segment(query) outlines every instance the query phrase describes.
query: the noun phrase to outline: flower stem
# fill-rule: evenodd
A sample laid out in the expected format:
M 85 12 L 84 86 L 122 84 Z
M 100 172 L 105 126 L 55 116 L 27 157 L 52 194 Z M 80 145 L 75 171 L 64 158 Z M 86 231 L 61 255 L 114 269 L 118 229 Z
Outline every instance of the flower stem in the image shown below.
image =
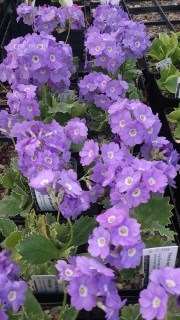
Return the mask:
M 69 37 L 70 31 L 70 26 L 68 29 L 68 32 L 65 43 L 66 45 Z
M 57 222 L 59 222 L 60 218 L 60 210 L 58 209 Z
M 58 320 L 61 320 L 63 315 L 64 310 L 66 305 L 67 299 L 67 293 L 68 292 L 64 291 L 64 295 L 62 307 L 60 313 L 58 317 Z
M 80 311 L 78 310 L 76 310 L 76 312 L 73 318 L 71 319 L 74 320 L 77 318 L 77 317 Z
M 8 92 L 10 91 L 8 90 L 7 89 L 0 81 L 0 84 L 5 91 Z
M 15 148 L 16 144 L 14 138 L 13 137 L 11 138 L 14 146 Z
M 68 248 L 69 248 L 70 245 L 72 241 L 73 237 L 73 228 L 70 218 L 67 218 L 69 226 L 70 226 L 70 238 L 68 242 L 62 249 L 59 254 L 59 256 Z

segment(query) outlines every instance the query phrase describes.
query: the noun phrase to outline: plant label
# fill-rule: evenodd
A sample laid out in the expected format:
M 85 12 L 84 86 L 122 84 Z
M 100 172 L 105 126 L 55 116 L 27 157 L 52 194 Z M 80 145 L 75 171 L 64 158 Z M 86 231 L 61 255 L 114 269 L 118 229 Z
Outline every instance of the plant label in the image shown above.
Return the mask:
M 37 191 L 33 188 L 31 188 L 31 194 L 36 207 L 38 210 L 47 211 L 57 211 L 58 209 L 58 208 L 53 198 L 50 194 L 46 195 L 42 195 L 41 193 Z
M 58 292 L 64 292 L 63 289 L 63 287 L 58 283 L 57 278 L 55 275 L 32 275 L 31 278 L 33 282 L 35 289 L 38 292 Z
M 64 92 L 58 95 L 58 96 L 60 100 L 60 102 L 63 102 L 67 100 L 72 98 L 74 95 L 74 91 L 72 90 L 65 90 Z
M 180 98 L 180 77 L 178 77 L 176 90 L 175 97 L 176 98 Z
M 166 247 L 161 247 L 153 248 L 143 249 L 142 266 L 142 272 L 144 273 L 143 286 L 147 286 L 149 282 L 149 276 L 151 273 L 153 269 L 162 269 L 166 267 L 170 267 L 174 268 L 177 254 L 178 246 L 168 246 Z
M 162 69 L 166 68 L 169 68 L 171 63 L 172 63 L 171 58 L 166 58 L 168 59 L 165 59 L 161 61 L 160 60 L 157 64 L 156 62 L 156 68 L 159 73 Z

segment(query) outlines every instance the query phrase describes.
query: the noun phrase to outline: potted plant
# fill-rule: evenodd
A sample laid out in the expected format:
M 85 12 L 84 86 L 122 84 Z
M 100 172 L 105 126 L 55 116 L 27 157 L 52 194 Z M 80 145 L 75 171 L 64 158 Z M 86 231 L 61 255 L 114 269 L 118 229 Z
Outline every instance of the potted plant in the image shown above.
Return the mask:
M 88 31 L 85 44 L 87 52 L 94 56 L 92 71 L 79 82 L 79 103 L 74 95 L 67 98 L 65 90 L 70 85 L 69 78 L 75 69 L 72 62 L 72 52 L 68 44 L 56 43 L 52 36 L 44 33 L 28 35 L 24 38 L 13 39 L 6 48 L 8 53 L 7 57 L 1 66 L 1 80 L 8 80 L 12 85 L 12 92 L 8 93 L 8 102 L 11 114 L 1 112 L 0 118 L 1 132 L 14 139 L 18 158 L 13 160 L 10 168 L 1 178 L 4 183 L 12 188 L 11 195 L 1 201 L 1 212 L 0 227 L 4 236 L 4 247 L 12 249 L 12 258 L 21 266 L 21 274 L 28 279 L 33 275 L 44 274 L 54 275 L 59 271 L 59 278 L 64 288 L 64 298 L 59 320 L 65 317 L 76 319 L 81 308 L 90 311 L 97 305 L 106 312 L 106 317 L 118 319 L 119 310 L 126 302 L 121 300 L 114 278 L 130 269 L 131 275 L 140 263 L 143 247 L 171 245 L 175 234 L 168 227 L 172 213 L 168 198 L 162 197 L 168 184 L 174 186 L 174 179 L 179 168 L 177 154 L 166 139 L 158 136 L 161 126 L 158 116 L 153 114 L 150 108 L 138 100 L 139 93 L 132 80 L 137 71 L 128 59 L 140 58 L 147 49 L 149 40 L 143 27 L 126 19 L 117 5 L 108 4 L 98 7 L 95 12 L 95 24 L 103 16 L 102 31 L 95 25 Z M 32 209 L 32 203 L 29 191 L 30 186 L 42 194 L 53 197 L 59 212 L 55 218 L 52 214 L 36 215 Z M 78 151 L 83 169 L 83 173 L 79 178 L 73 169 L 68 167 L 72 149 Z M 103 210 L 93 217 L 83 216 L 82 212 L 89 208 L 90 203 L 97 203 Z M 16 224 L 9 218 L 13 209 L 15 214 L 21 214 L 25 219 L 24 230 L 19 230 Z M 96 126 L 102 132 L 110 133 L 100 139 L 93 132 Z M 110 10 L 116 14 L 115 20 L 105 22 Z M 117 25 L 111 21 L 119 21 L 120 14 L 127 28 Z M 125 40 L 120 37 L 120 33 L 114 36 L 114 28 L 120 28 Z M 66 306 L 67 292 L 71 298 L 71 307 Z M 79 251 L 78 247 L 87 242 L 87 250 Z M 133 39 L 132 26 L 143 33 L 137 33 Z M 102 62 L 107 55 L 108 65 L 96 65 Z M 139 148 L 138 155 L 133 153 L 136 146 Z M 158 234 L 151 236 L 151 227 Z M 12 210 L 4 210 L 11 204 Z M 17 179 L 12 178 L 15 170 Z M 139 42 L 143 34 L 144 42 Z M 110 31 L 108 23 L 113 26 Z M 125 69 L 123 76 L 119 73 Z M 60 215 L 66 219 L 61 221 Z M 88 114 L 90 118 L 83 119 Z M 86 123 L 90 129 L 89 134 Z

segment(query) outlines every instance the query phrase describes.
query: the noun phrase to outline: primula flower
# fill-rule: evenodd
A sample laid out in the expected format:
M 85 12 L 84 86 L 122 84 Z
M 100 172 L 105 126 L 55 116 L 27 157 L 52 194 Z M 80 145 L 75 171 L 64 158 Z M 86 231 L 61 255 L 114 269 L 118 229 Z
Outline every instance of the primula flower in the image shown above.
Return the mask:
M 108 143 L 110 144 L 103 144 L 101 150 L 102 154 L 101 155 L 103 159 L 105 162 L 113 165 L 114 164 L 116 165 L 121 159 L 122 161 L 122 153 L 119 147 L 119 145 L 113 142 Z
M 77 277 L 81 275 L 80 272 L 78 272 L 77 268 L 73 265 L 67 263 L 66 261 L 62 260 L 58 260 L 56 265 L 55 266 L 58 271 L 59 271 L 58 276 L 59 280 L 62 281 L 67 280 L 65 281 L 70 281 L 75 277 Z
M 5 309 L 7 310 L 7 309 L 11 308 L 16 312 L 18 311 L 21 305 L 25 302 L 26 298 L 24 294 L 27 290 L 28 287 L 26 282 L 24 281 L 16 281 L 12 282 L 7 282 L 7 283 L 4 288 L 4 294 L 6 297 Z
M 75 310 L 80 310 L 84 308 L 87 312 L 88 311 L 92 310 L 94 306 L 95 307 L 97 302 L 95 296 L 95 295 L 98 291 L 98 284 L 96 278 L 87 276 L 88 275 L 81 275 L 80 277 L 72 279 L 70 283 L 67 287 L 67 291 L 71 297 L 71 305 L 75 307 L 77 309 Z
M 0 309 L 0 319 L 3 320 L 8 320 L 8 316 L 4 311 Z
M 77 179 L 77 176 L 75 172 L 71 169 L 69 170 L 62 170 L 60 173 L 60 180 L 57 181 L 60 185 L 64 187 L 65 192 L 73 197 L 77 198 L 76 197 L 77 195 L 81 195 L 82 191 L 81 187 L 79 183 L 76 179 Z
M 81 272 L 86 275 L 93 276 L 93 277 L 99 274 L 103 274 L 109 277 L 114 277 L 114 272 L 112 269 L 108 268 L 102 263 L 96 259 L 95 258 L 91 258 L 84 256 L 77 256 L 76 261 L 76 265 Z
M 165 318 L 164 317 L 167 311 L 168 296 L 165 290 L 160 286 L 154 283 L 150 283 L 147 288 L 147 289 L 141 291 L 140 294 L 139 302 L 140 306 L 140 312 L 143 318 L 147 320 L 153 320 L 155 317 L 157 320 L 161 320 Z
M 85 124 L 85 120 L 83 118 L 82 120 L 76 117 L 76 118 L 70 120 L 65 127 L 67 137 L 74 143 L 77 144 L 85 140 L 86 136 L 87 138 L 88 129 Z
M 85 142 L 83 147 L 79 154 L 81 158 L 81 163 L 84 167 L 84 165 L 88 165 L 98 156 L 99 148 L 98 143 L 93 141 L 94 140 L 90 140 Z
M 115 246 L 119 245 L 126 246 L 132 246 L 136 244 L 141 239 L 140 236 L 140 224 L 136 222 L 138 221 L 136 219 L 126 217 L 122 222 L 122 223 L 117 226 L 111 228 L 110 232 L 111 234 L 112 242 Z
M 53 180 L 54 182 L 55 174 L 52 169 L 45 170 L 45 168 L 43 171 L 38 173 L 36 177 L 31 179 L 29 183 L 30 186 L 36 189 L 41 190 L 41 189 L 45 191 L 48 189 L 46 188 L 52 186 Z
M 154 270 L 152 271 L 150 276 L 150 280 L 157 285 L 161 285 L 166 291 L 173 295 L 177 294 L 180 295 L 180 280 L 179 273 L 180 275 L 180 270 L 179 268 L 175 269 L 174 268 L 166 267 L 166 268 L 159 270 Z
M 119 225 L 124 219 L 127 214 L 125 210 L 121 209 L 117 209 L 113 207 L 105 211 L 104 213 L 97 216 L 96 221 L 98 221 L 101 226 L 105 228 L 111 228 L 111 227 Z
M 150 170 L 145 172 L 143 176 L 143 180 L 146 185 L 147 189 L 153 192 L 157 192 L 158 191 L 161 193 L 163 193 L 165 188 L 167 184 L 168 183 L 167 178 L 163 173 L 163 171 L 159 170 L 154 167 Z
M 109 254 L 109 250 L 110 236 L 109 232 L 104 229 L 102 226 L 98 227 L 93 230 L 93 234 L 89 236 L 88 242 L 89 246 L 88 247 L 88 251 L 91 255 L 95 257 L 100 256 L 103 260 Z
M 132 247 L 128 247 L 124 246 L 121 251 L 120 253 L 121 263 L 121 268 L 127 268 L 125 269 L 131 268 L 135 268 L 139 265 L 141 261 L 142 251 L 145 247 L 145 244 L 141 242 Z
M 118 304 L 121 300 L 119 294 L 118 295 L 118 290 L 116 286 L 115 282 L 112 281 L 112 279 L 103 275 L 101 275 L 99 279 L 99 287 L 101 295 L 105 296 L 105 302 L 107 306 L 112 308 L 114 307 L 116 308 Z

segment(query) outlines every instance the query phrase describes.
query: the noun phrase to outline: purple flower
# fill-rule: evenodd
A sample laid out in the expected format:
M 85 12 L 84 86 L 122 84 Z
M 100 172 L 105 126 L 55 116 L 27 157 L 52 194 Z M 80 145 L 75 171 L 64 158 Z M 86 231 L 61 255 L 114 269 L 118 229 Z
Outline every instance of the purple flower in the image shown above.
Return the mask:
M 135 268 L 139 265 L 141 261 L 142 251 L 145 247 L 145 244 L 141 242 L 132 247 L 128 247 L 124 246 L 120 253 L 121 263 L 121 268 L 127 268 L 125 269 L 131 268 Z
M 129 124 L 129 122 L 127 125 L 121 133 L 121 138 L 124 144 L 127 146 L 133 147 L 134 146 L 137 144 L 141 144 L 143 141 L 143 137 L 146 131 L 144 127 L 136 120 L 134 120 L 134 121 Z
M 159 270 L 153 270 L 150 276 L 151 281 L 152 281 L 157 285 L 161 285 L 165 290 L 173 295 L 176 294 L 180 295 L 180 280 L 179 273 L 180 275 L 180 270 L 179 268 L 175 269 L 170 267 L 166 267 L 166 268 Z
M 85 142 L 83 147 L 79 154 L 81 158 L 81 163 L 84 167 L 84 165 L 88 165 L 98 156 L 99 148 L 98 143 L 93 141 L 94 140 L 90 140 Z
M 45 168 L 43 171 L 38 173 L 36 177 L 31 179 L 29 183 L 30 186 L 36 189 L 41 190 L 41 189 L 45 191 L 47 187 L 51 187 L 55 177 L 55 174 L 52 169 L 45 170 Z
M 88 130 L 88 129 L 85 124 L 85 119 L 82 119 L 82 120 L 76 117 L 76 118 L 70 120 L 65 127 L 67 137 L 74 143 L 77 144 L 85 140 L 87 136 Z
M 10 282 L 11 281 L 7 282 L 4 288 L 4 293 L 6 297 L 5 309 L 7 310 L 7 309 L 11 308 L 16 312 L 19 310 L 20 306 L 24 303 L 26 298 L 24 294 L 27 290 L 28 287 L 25 281 L 18 281 Z
M 58 183 L 62 186 L 63 186 L 66 193 L 76 198 L 77 195 L 81 195 L 82 191 L 81 187 L 79 183 L 76 179 L 77 179 L 77 176 L 75 172 L 71 169 L 67 171 L 66 170 L 62 170 L 60 173 L 60 180 L 58 180 Z
M 168 183 L 167 178 L 163 173 L 163 171 L 159 170 L 154 167 L 150 170 L 145 172 L 143 176 L 143 181 L 145 182 L 146 186 L 150 191 L 155 192 L 159 191 L 159 192 L 163 193 L 164 189 Z
M 121 159 L 122 161 L 122 153 L 119 148 L 119 145 L 113 142 L 108 143 L 110 144 L 103 144 L 101 149 L 102 155 L 101 155 L 103 159 L 106 163 L 114 164 L 116 165 Z
M 91 255 L 95 257 L 100 256 L 103 260 L 109 254 L 109 250 L 110 236 L 109 232 L 104 229 L 102 226 L 95 228 L 93 231 L 93 235 L 90 235 L 88 241 L 89 246 L 88 247 L 88 251 Z
M 117 209 L 113 207 L 105 211 L 104 213 L 97 216 L 96 221 L 98 221 L 101 226 L 105 228 L 111 228 L 111 227 L 119 225 L 124 219 L 127 214 L 124 209 Z
M 140 294 L 139 302 L 140 306 L 140 312 L 143 318 L 147 320 L 152 320 L 155 318 L 159 320 L 165 319 L 164 318 L 164 317 L 167 311 L 168 295 L 167 296 L 165 289 L 160 286 L 156 284 L 152 283 L 150 283 L 147 288 L 147 289 L 141 291 Z
M 117 248 L 112 249 L 114 250 L 110 250 L 109 254 L 104 260 L 105 262 L 111 264 L 109 265 L 113 266 L 119 270 L 119 268 L 120 270 L 122 266 L 121 263 L 121 258 L 119 253 L 119 249 Z
M 8 320 L 8 316 L 4 311 L 0 309 L 0 319 L 3 320 Z
M 133 206 L 134 208 L 139 206 L 140 203 L 147 203 L 150 197 L 150 193 L 145 184 L 143 183 L 137 183 L 139 184 L 134 184 L 131 189 L 127 191 L 127 195 L 129 203 L 131 206 L 131 207 Z
M 114 272 L 112 269 L 108 268 L 102 263 L 96 259 L 95 258 L 91 258 L 84 256 L 78 256 L 76 259 L 76 265 L 81 272 L 86 275 L 93 276 L 95 276 L 99 274 L 103 274 L 109 277 L 113 277 L 114 276 Z
M 121 172 L 117 174 L 116 185 L 116 186 L 119 191 L 119 192 L 123 192 L 128 190 L 132 188 L 134 184 L 140 182 L 141 174 L 139 171 L 133 171 L 135 170 L 131 167 L 124 167 Z
M 56 265 L 55 266 L 56 268 L 59 272 L 58 276 L 60 281 L 65 281 L 63 280 L 70 281 L 75 277 L 79 277 L 81 274 L 82 273 L 78 272 L 77 268 L 73 265 L 68 264 L 66 261 L 62 260 L 58 260 Z
M 132 246 L 136 244 L 140 239 L 140 225 L 135 218 L 127 218 L 122 221 L 122 223 L 117 226 L 111 228 L 111 232 L 112 242 L 115 246 L 119 245 L 126 246 Z
M 75 310 L 80 310 L 84 308 L 87 312 L 91 310 L 95 307 L 97 302 L 96 301 L 95 295 L 98 291 L 98 285 L 97 281 L 95 277 L 90 277 L 86 275 L 81 275 L 80 277 L 72 279 L 70 283 L 67 287 L 67 291 L 71 297 L 71 305 L 75 307 L 77 309 Z

